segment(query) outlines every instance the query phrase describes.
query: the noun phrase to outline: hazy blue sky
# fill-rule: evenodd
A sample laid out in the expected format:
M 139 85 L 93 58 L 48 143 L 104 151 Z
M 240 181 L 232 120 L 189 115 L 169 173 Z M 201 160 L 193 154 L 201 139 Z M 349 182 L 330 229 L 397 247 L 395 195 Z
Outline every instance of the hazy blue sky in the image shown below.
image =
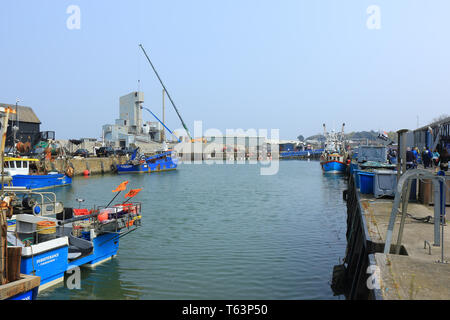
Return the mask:
M 443 113 L 450 113 L 450 18 L 450 1 L 311 0 L 307 1 L 294 0 L 266 1 L 258 0 L 98 1 L 15 1 L 1 1 L 0 8 L 0 102 L 13 103 L 19 96 L 22 105 L 31 106 L 42 121 L 42 130 L 55 130 L 58 138 L 100 137 L 102 124 L 113 123 L 119 114 L 119 97 L 137 89 L 138 78 L 145 95 L 145 105 L 159 115 L 161 111 L 161 87 L 138 46 L 142 42 L 192 132 L 195 120 L 202 120 L 204 128 L 233 129 L 279 128 L 281 138 L 295 138 L 300 134 L 307 136 L 322 132 L 322 123 L 338 129 L 343 121 L 347 124 L 346 131 L 415 128 L 418 116 L 421 126 Z M 79 29 L 69 30 L 65 24 L 70 15 L 66 11 L 69 5 L 78 5 L 81 11 Z M 381 29 L 370 30 L 365 23 L 370 15 L 366 11 L 370 5 L 379 5 Z M 173 109 L 167 104 L 167 125 L 173 129 L 182 127 Z M 153 120 L 149 114 L 144 113 L 144 120 Z

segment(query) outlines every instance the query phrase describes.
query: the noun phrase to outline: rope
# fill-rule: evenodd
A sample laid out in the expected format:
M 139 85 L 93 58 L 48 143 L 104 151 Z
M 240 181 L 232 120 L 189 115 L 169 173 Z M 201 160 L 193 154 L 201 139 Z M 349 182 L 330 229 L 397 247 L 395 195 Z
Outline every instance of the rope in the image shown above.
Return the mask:
M 434 218 L 433 217 L 429 215 L 429 216 L 419 218 L 414 216 L 409 213 L 406 213 L 406 216 L 412 219 L 420 222 L 429 223 L 435 223 L 430 221 Z M 401 215 L 402 214 L 400 210 L 396 213 L 399 215 Z

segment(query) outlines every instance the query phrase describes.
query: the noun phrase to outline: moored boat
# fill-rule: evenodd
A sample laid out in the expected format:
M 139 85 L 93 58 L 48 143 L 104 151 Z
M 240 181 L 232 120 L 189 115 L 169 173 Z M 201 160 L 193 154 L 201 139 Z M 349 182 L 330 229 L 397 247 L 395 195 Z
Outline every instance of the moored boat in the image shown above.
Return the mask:
M 31 158 L 8 157 L 4 157 L 4 171 L 12 177 L 12 186 L 17 187 L 24 187 L 31 190 L 41 190 L 54 187 L 70 185 L 72 182 L 72 178 L 67 175 L 56 172 L 51 172 L 48 174 L 40 174 L 37 169 L 36 164 L 40 160 Z
M 344 156 L 341 155 L 336 153 L 331 153 L 333 154 L 326 154 L 321 156 L 321 161 L 320 161 L 322 168 L 324 172 L 333 173 L 343 173 L 346 171 L 347 165 L 344 161 Z
M 172 151 L 167 151 L 148 157 L 144 157 L 142 156 L 138 157 L 134 154 L 128 162 L 124 164 L 118 164 L 116 167 L 117 173 L 121 174 L 124 173 L 142 173 L 161 172 L 165 171 L 176 170 L 178 163 L 178 159 L 172 157 Z
M 14 232 L 8 232 L 8 245 L 21 247 L 21 273 L 39 276 L 41 280 L 39 290 L 40 291 L 64 281 L 64 273 L 78 266 L 93 267 L 112 258 L 117 254 L 121 237 L 137 229 L 141 224 L 141 203 L 130 201 L 141 189 L 136 189 L 126 193 L 126 201 L 112 205 L 100 206 L 89 209 L 83 209 L 65 208 L 62 203 L 58 202 L 54 193 L 48 192 L 35 192 L 25 189 L 5 188 L 2 200 L 11 208 L 16 220 L 16 226 Z M 125 190 L 126 183 L 121 185 L 113 192 L 119 192 Z
M 345 147 L 344 132 L 344 128 L 345 124 L 342 125 L 342 131 L 339 133 L 334 132 L 328 133 L 324 123 L 324 135 L 326 139 L 325 146 L 324 150 L 320 158 L 320 162 L 323 172 L 330 173 L 345 173 L 347 166 L 347 153 Z

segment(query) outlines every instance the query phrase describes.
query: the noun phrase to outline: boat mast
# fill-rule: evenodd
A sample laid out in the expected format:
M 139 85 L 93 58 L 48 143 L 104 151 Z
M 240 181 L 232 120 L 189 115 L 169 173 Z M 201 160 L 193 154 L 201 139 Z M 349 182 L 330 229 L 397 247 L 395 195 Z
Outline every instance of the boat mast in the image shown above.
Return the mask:
M 19 130 L 18 115 L 18 102 L 20 101 L 18 97 L 16 100 L 15 109 L 16 117 L 15 122 L 15 126 L 13 126 L 13 150 L 16 145 L 17 131 Z
M 17 113 L 12 109 L 8 107 L 6 108 L 0 108 L 0 112 L 2 112 L 1 117 L 1 137 L 2 135 L 0 148 L 1 156 L 1 188 L 3 194 L 4 186 L 4 156 L 6 137 L 8 124 L 9 116 L 10 113 Z

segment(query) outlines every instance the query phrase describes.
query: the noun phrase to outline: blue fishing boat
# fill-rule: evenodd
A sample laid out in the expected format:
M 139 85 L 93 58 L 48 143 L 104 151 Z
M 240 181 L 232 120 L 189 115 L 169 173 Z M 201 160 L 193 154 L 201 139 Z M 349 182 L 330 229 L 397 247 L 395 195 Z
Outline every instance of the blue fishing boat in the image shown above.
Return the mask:
M 345 148 L 344 129 L 345 124 L 342 125 L 342 130 L 339 134 L 333 131 L 329 133 L 326 130 L 325 124 L 323 124 L 324 130 L 324 135 L 326 139 L 325 146 L 320 158 L 320 162 L 322 169 L 324 173 L 345 173 L 347 168 L 348 156 Z
M 321 158 L 321 165 L 324 172 L 333 173 L 345 173 L 347 166 L 347 164 L 343 162 L 343 156 L 340 155 L 336 153 L 332 153 L 334 154 L 328 154 Z
M 31 190 L 41 190 L 54 187 L 70 185 L 72 182 L 72 178 L 67 174 L 63 174 L 56 172 L 51 172 L 48 174 L 39 174 L 37 168 L 36 164 L 40 160 L 31 158 L 5 157 L 4 160 L 4 171 L 12 177 L 12 186 L 17 187 L 24 187 Z
M 80 266 L 93 267 L 110 259 L 117 255 L 120 238 L 125 235 L 137 229 L 141 224 L 141 203 L 130 201 L 141 189 L 132 190 L 125 195 L 127 199 L 123 202 L 113 205 L 99 206 L 89 210 L 85 209 L 64 208 L 62 203 L 58 202 L 54 193 L 48 192 L 33 192 L 29 190 L 21 190 L 13 187 L 5 190 L 9 196 L 12 190 L 14 195 L 7 199 L 3 195 L 3 200 L 13 208 L 16 222 L 16 226 L 14 232 L 8 232 L 8 245 L 21 247 L 21 273 L 40 277 L 39 292 L 64 281 L 64 273 Z M 119 192 L 126 189 L 119 187 L 112 192 Z
M 141 156 L 139 157 L 136 155 L 137 151 L 136 149 L 130 160 L 124 164 L 120 164 L 116 166 L 117 173 L 121 174 L 124 173 L 142 173 L 161 172 L 165 171 L 176 170 L 178 162 L 178 159 L 172 157 L 172 151 L 168 151 L 161 153 L 148 157 Z

